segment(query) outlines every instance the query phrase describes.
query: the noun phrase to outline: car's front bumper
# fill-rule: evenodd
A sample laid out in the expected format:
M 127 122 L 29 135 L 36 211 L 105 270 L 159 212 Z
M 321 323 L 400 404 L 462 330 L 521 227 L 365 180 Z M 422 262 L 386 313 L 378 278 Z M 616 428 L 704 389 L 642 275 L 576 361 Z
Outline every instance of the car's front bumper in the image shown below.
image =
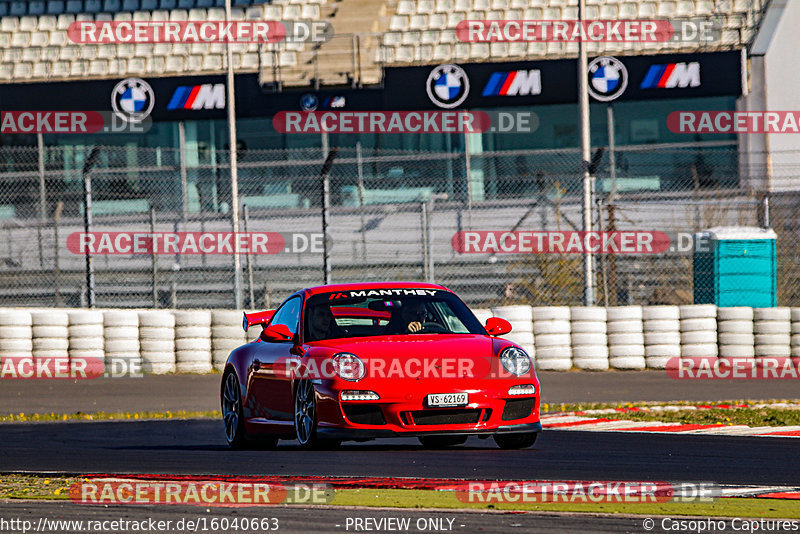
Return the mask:
M 382 438 L 392 438 L 446 435 L 450 436 L 459 435 L 482 435 L 489 436 L 497 434 L 511 434 L 538 433 L 543 429 L 540 422 L 524 424 L 506 425 L 488 429 L 464 430 L 466 429 L 448 430 L 438 429 L 427 431 L 404 431 L 398 432 L 389 429 L 371 428 L 317 427 L 317 435 L 323 438 L 331 439 L 352 440 Z

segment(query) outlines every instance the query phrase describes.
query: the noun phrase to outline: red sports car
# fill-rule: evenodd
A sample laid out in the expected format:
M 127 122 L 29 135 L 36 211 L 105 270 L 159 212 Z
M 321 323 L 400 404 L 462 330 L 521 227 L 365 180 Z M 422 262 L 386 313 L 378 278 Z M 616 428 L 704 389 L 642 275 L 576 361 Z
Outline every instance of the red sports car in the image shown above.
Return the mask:
M 221 400 L 227 442 L 233 447 L 242 447 L 254 440 L 273 448 L 279 439 L 297 439 L 304 449 L 337 447 L 343 440 L 365 441 L 381 437 L 417 436 L 425 447 L 436 448 L 463 444 L 469 435 L 492 436 L 500 448 L 531 447 L 541 429 L 539 384 L 529 356 L 521 347 L 497 336 L 508 333 L 512 326 L 501 318 L 489 318 L 484 326 L 452 291 L 438 285 L 409 282 L 328 285 L 301 290 L 287 298 L 277 310 L 245 314 L 244 330 L 259 324 L 265 326 L 258 340 L 235 349 L 229 356 L 222 379 Z

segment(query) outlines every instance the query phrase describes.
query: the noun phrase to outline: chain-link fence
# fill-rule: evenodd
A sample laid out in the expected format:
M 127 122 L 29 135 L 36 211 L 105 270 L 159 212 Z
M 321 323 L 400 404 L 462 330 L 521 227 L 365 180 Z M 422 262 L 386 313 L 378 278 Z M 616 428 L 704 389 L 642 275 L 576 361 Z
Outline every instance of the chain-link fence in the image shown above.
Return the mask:
M 494 249 L 462 254 L 454 236 L 483 231 L 574 231 L 582 229 L 582 191 L 578 149 L 528 150 L 477 153 L 402 151 L 338 147 L 329 176 L 329 222 L 331 281 L 432 280 L 455 289 L 471 306 L 528 301 L 532 304 L 580 304 L 583 300 L 583 255 L 574 253 L 523 254 Z M 0 306 L 82 306 L 88 304 L 86 256 L 75 245 L 85 227 L 85 183 L 91 182 L 91 232 L 175 233 L 180 232 L 222 233 L 231 231 L 231 189 L 227 153 L 209 150 L 192 159 L 176 149 L 67 146 L 0 149 Z M 764 223 L 764 193 L 749 188 L 735 142 L 679 146 L 617 147 L 612 171 L 608 152 L 597 164 L 593 228 L 608 232 L 629 230 L 691 233 L 718 225 L 758 226 Z M 272 307 L 292 291 L 324 282 L 323 253 L 309 246 L 309 235 L 322 233 L 323 190 L 321 175 L 325 154 L 320 148 L 274 151 L 246 151 L 239 158 L 239 196 L 241 231 L 283 233 L 285 246 L 274 254 L 241 255 L 243 303 L 248 308 Z M 113 246 L 91 255 L 97 306 L 139 307 L 233 307 L 233 254 L 169 252 L 163 254 L 123 253 Z M 657 254 L 594 254 L 595 301 L 602 305 L 692 302 L 692 251 L 680 247 Z M 797 194 L 785 193 L 771 195 L 770 225 L 778 232 L 778 304 L 798 305 Z

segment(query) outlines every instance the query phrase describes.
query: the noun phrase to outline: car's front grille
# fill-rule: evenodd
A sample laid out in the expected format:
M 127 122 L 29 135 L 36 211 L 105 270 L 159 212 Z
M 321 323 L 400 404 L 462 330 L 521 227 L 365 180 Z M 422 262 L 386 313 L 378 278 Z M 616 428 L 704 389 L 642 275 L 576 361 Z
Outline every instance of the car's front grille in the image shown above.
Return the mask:
M 368 404 L 343 404 L 343 409 L 347 419 L 356 424 L 377 425 L 385 425 L 386 423 L 384 416 L 380 407 L 376 405 Z
M 448 409 L 446 410 L 427 410 L 410 412 L 414 425 L 436 425 L 459 424 L 473 424 L 478 422 L 480 418 L 482 410 L 478 409 Z
M 534 406 L 534 397 L 530 397 L 528 398 L 512 399 L 506 401 L 502 416 L 502 420 L 507 421 L 509 420 L 522 419 L 530 415 Z

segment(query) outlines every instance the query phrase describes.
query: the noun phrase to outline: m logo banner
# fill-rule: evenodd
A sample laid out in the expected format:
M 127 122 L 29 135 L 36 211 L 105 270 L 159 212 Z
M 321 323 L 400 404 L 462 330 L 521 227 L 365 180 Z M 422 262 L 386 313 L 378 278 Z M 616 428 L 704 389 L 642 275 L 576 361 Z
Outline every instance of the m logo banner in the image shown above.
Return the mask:
M 167 107 L 168 110 L 179 110 L 224 109 L 226 104 L 225 99 L 225 85 L 221 83 L 216 84 L 206 84 L 191 86 L 181 86 L 176 89 Z
M 701 83 L 700 78 L 700 66 L 698 62 L 680 63 L 675 63 L 651 65 L 641 84 L 641 89 L 665 88 L 674 88 L 699 87 Z
M 530 70 L 520 70 L 508 72 L 493 72 L 483 91 L 482 96 L 524 96 L 541 94 L 541 75 L 540 70 L 536 69 Z

